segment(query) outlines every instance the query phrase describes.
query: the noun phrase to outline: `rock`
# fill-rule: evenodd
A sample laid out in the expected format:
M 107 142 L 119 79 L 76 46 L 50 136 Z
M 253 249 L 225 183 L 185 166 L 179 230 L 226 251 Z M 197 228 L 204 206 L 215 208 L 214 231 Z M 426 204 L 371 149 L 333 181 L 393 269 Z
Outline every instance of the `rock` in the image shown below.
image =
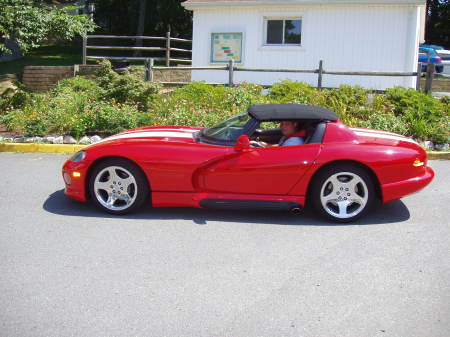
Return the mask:
M 4 140 L 4 138 L 0 136 L 0 142 L 3 142 Z
M 27 143 L 34 143 L 35 141 L 35 137 L 28 137 L 24 139 L 24 142 Z
M 425 141 L 423 144 L 425 145 L 423 145 L 426 150 L 432 150 L 434 149 L 434 145 L 433 142 L 429 141 Z
M 63 137 L 63 143 L 66 144 L 77 144 L 77 141 L 71 136 L 67 135 Z
M 53 139 L 53 144 L 63 144 L 63 140 L 64 140 L 63 136 L 59 136 Z
M 100 141 L 101 140 L 103 139 L 97 135 L 95 135 L 90 138 L 91 143 L 95 143 Z
M 13 138 L 8 137 L 4 137 L 6 138 L 3 138 L 3 142 L 13 142 Z
M 17 137 L 13 139 L 13 142 L 16 143 L 24 143 L 25 139 L 21 137 Z
M 446 144 L 435 144 L 435 149 L 437 150 L 444 151 L 448 151 L 450 148 L 450 147 L 449 143 L 444 143 Z
M 89 144 L 91 143 L 91 139 L 89 137 L 85 136 L 83 136 L 79 141 L 78 143 L 81 144 Z
M 52 145 L 53 141 L 54 143 L 55 137 L 51 136 L 45 136 L 43 139 L 44 142 L 47 143 L 51 143 Z
M 37 136 L 35 137 L 34 138 L 36 143 L 40 143 L 43 142 L 43 137 Z

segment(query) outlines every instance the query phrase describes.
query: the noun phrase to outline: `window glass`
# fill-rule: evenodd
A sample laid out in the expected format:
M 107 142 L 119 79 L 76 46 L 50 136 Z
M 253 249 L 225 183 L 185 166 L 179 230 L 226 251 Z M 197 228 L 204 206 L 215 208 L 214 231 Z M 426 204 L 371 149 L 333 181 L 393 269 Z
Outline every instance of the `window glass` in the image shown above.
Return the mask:
M 300 44 L 301 42 L 301 20 L 285 20 L 285 28 L 284 43 L 289 44 Z
M 282 44 L 283 42 L 283 20 L 268 20 L 267 23 L 267 44 Z
M 236 140 L 239 136 L 243 134 L 245 127 L 246 123 L 249 121 L 250 117 L 247 112 L 243 112 L 215 126 L 208 128 L 202 129 L 201 135 L 207 138 L 215 140 L 230 141 Z

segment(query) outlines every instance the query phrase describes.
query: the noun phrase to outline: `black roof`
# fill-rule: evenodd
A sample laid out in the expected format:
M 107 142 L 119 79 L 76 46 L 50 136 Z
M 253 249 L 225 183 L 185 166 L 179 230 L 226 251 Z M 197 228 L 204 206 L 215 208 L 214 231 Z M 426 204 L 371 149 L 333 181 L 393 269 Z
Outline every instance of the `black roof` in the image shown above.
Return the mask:
M 297 104 L 261 104 L 257 105 L 253 105 L 248 108 L 248 113 L 254 118 L 260 121 L 269 121 L 292 120 L 301 119 L 324 120 L 334 121 L 338 120 L 336 113 L 331 110 L 317 106 Z

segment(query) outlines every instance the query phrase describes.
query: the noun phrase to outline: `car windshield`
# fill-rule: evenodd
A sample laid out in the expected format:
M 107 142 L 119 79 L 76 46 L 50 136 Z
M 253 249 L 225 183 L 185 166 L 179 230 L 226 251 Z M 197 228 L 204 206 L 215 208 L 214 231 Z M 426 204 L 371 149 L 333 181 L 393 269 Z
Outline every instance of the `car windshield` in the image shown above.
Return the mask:
M 232 141 L 236 140 L 239 136 L 243 134 L 246 124 L 250 118 L 247 112 L 243 112 L 213 127 L 203 129 L 201 133 L 202 136 L 215 140 L 224 141 Z

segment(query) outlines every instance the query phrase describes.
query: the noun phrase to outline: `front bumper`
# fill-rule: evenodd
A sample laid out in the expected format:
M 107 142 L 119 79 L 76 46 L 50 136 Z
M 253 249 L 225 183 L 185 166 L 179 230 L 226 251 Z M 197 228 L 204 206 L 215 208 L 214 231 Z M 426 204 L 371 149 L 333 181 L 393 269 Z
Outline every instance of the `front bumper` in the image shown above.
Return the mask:
M 424 169 L 423 173 L 419 176 L 405 180 L 393 183 L 387 184 L 382 185 L 382 194 L 384 203 L 399 199 L 407 195 L 418 192 L 425 187 L 431 182 L 435 175 L 435 174 L 432 168 L 427 166 Z
M 83 161 L 79 162 L 73 162 L 69 160 L 63 165 L 62 174 L 65 185 L 65 189 L 64 193 L 71 198 L 80 201 L 87 201 L 86 185 L 86 181 L 88 170 L 89 164 Z M 79 173 L 74 176 L 74 175 L 75 172 Z

